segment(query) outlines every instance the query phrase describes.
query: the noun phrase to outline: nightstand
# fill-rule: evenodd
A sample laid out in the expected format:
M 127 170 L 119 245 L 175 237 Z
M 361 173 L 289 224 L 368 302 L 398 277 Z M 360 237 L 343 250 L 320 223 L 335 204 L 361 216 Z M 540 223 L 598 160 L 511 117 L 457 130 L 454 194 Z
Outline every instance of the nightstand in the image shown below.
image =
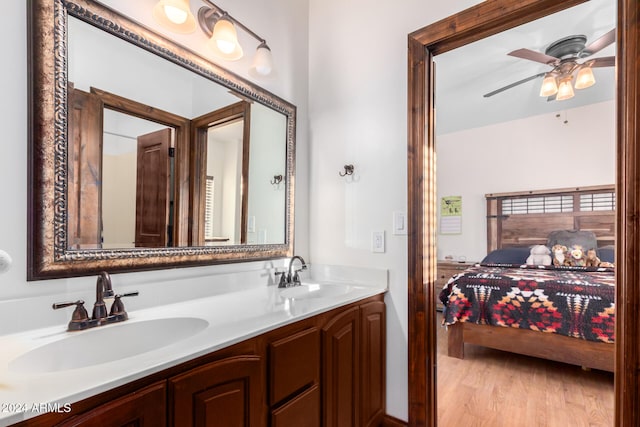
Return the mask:
M 461 272 L 467 268 L 476 264 L 476 262 L 459 262 L 455 261 L 439 260 L 437 263 L 437 270 L 434 290 L 436 303 L 436 311 L 443 311 L 443 305 L 439 299 L 439 295 L 442 289 L 452 276 Z

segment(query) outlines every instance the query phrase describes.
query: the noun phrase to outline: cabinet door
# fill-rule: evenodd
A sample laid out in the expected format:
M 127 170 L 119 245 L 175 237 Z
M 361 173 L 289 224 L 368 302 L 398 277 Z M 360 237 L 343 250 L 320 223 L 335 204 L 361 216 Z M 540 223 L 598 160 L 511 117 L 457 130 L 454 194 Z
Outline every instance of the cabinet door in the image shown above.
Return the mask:
M 70 419 L 58 425 L 60 427 L 74 427 L 78 426 L 87 427 L 166 427 L 166 384 L 162 381 L 97 407 L 89 412 Z
M 359 389 L 359 307 L 353 307 L 337 315 L 327 323 L 323 330 L 322 338 L 323 346 L 323 380 L 322 385 L 323 393 L 323 424 L 327 427 L 350 427 L 359 425 L 358 415 Z
M 245 427 L 264 426 L 266 420 L 261 415 L 261 410 L 263 391 L 263 384 L 261 372 L 261 361 L 259 356 L 250 355 L 231 357 L 213 362 L 169 379 L 170 405 L 172 411 L 170 418 L 172 425 L 177 427 L 182 426 L 211 427 L 215 426 L 236 427 Z
M 361 406 L 360 417 L 362 426 L 376 426 L 381 425 L 385 413 L 386 395 L 385 389 L 386 363 L 385 353 L 386 349 L 386 331 L 385 304 L 381 301 L 374 301 L 360 306 L 361 322 L 361 331 L 360 396 Z

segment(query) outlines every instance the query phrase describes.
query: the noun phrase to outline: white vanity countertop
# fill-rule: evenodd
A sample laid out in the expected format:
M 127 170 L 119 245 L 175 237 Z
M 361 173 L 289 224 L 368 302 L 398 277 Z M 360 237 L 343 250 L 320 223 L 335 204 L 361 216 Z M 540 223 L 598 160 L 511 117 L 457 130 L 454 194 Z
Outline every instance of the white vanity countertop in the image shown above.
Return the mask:
M 0 336 L 0 426 L 6 426 L 38 415 L 52 409 L 67 410 L 73 403 L 116 387 L 277 328 L 320 313 L 385 292 L 387 288 L 385 271 L 384 280 L 358 284 L 346 280 L 340 283 L 320 282 L 326 294 L 320 297 L 300 298 L 294 294 L 314 288 L 293 288 L 279 289 L 275 286 L 263 286 L 170 304 L 130 311 L 128 321 L 77 332 L 67 332 L 65 326 L 58 325 Z M 195 318 L 202 329 L 192 335 L 156 349 L 98 364 L 87 362 L 88 366 L 50 372 L 47 364 L 55 368 L 57 362 L 51 361 L 48 353 L 46 362 L 30 369 L 28 364 L 17 372 L 14 360 L 39 347 L 67 338 L 84 340 L 80 335 L 98 332 L 108 339 L 98 345 L 106 349 L 112 346 L 128 348 L 127 338 L 138 344 L 145 338 L 129 333 L 132 338 L 122 337 L 115 328 L 126 327 L 134 332 L 140 325 L 133 324 L 172 318 Z M 63 358 L 74 360 L 75 354 L 66 354 L 66 345 L 61 345 Z M 191 323 L 185 322 L 187 328 L 191 327 Z M 88 311 L 92 304 L 86 303 Z

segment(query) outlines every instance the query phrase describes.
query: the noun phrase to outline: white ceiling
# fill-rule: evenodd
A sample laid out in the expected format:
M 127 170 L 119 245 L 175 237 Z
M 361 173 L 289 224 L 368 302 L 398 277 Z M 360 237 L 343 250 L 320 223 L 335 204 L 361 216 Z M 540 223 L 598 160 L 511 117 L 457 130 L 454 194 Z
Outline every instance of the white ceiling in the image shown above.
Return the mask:
M 592 0 L 577 6 L 462 47 L 435 57 L 436 67 L 436 134 L 443 134 L 517 119 L 533 115 L 555 112 L 613 99 L 615 95 L 615 67 L 594 68 L 596 85 L 576 92 L 575 97 L 569 100 L 548 102 L 545 98 L 539 96 L 541 77 L 485 99 L 484 94 L 514 82 L 551 69 L 551 66 L 509 56 L 506 54 L 521 47 L 542 52 L 554 41 L 572 35 L 581 34 L 587 36 L 587 45 L 616 26 L 616 0 Z M 615 56 L 615 43 L 588 58 Z

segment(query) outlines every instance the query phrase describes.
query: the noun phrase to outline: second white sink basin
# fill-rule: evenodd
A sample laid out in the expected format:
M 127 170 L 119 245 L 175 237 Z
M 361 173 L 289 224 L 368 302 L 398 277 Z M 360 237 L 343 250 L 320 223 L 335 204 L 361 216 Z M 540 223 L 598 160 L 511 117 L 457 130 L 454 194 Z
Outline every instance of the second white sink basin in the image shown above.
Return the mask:
M 204 319 L 188 317 L 158 319 L 136 322 L 125 322 L 74 333 L 64 338 L 38 347 L 18 357 L 9 363 L 9 369 L 14 372 L 35 373 L 45 373 L 79 368 L 101 364 L 133 356 L 167 346 L 192 336 L 206 328 L 209 323 Z
M 351 291 L 351 287 L 344 285 L 311 284 L 306 284 L 304 283 L 299 286 L 288 288 L 281 290 L 280 294 L 283 298 L 302 299 L 322 298 L 339 296 L 346 294 Z

